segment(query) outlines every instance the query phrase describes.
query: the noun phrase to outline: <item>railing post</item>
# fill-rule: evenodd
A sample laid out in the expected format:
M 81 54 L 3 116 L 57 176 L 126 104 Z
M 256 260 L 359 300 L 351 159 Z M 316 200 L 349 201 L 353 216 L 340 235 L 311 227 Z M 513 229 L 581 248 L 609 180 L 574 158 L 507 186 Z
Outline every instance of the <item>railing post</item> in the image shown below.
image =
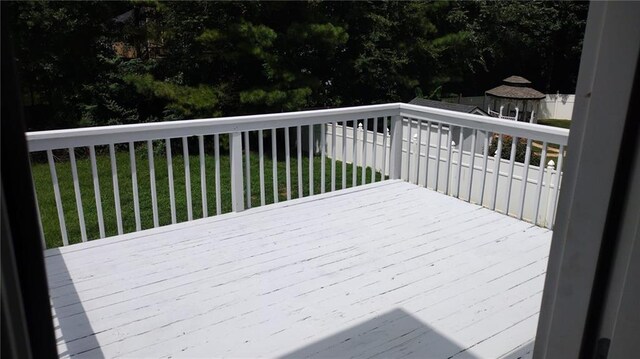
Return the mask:
M 244 210 L 244 199 L 243 176 L 243 167 L 242 160 L 243 162 L 242 143 L 242 136 L 241 132 L 234 132 L 229 134 L 229 144 L 231 168 L 231 185 L 232 207 L 232 212 L 239 212 Z
M 547 165 L 548 177 L 549 178 L 548 183 L 548 192 L 546 214 L 546 221 L 545 225 L 547 229 L 552 229 L 553 225 L 554 209 L 555 204 L 553 200 L 555 197 L 555 192 L 558 189 L 554 187 L 552 188 L 555 169 L 555 162 L 552 160 L 550 160 Z
M 389 175 L 391 179 L 401 179 L 402 158 L 403 130 L 402 117 L 398 115 L 391 117 L 391 133 L 390 164 Z

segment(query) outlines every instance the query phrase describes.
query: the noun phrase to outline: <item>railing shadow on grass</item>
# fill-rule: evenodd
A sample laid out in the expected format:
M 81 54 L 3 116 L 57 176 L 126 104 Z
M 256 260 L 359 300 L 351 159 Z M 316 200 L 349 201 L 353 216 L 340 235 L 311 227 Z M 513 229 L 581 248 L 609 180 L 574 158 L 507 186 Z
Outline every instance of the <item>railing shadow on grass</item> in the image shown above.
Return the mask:
M 412 358 L 448 358 L 462 356 L 466 358 L 476 358 L 473 354 L 427 324 L 421 321 L 402 309 L 397 308 L 378 316 L 363 323 L 339 332 L 333 335 L 284 355 L 280 359 L 311 358 L 335 358 L 370 357 L 391 358 L 395 357 Z
M 85 310 L 65 262 L 64 258 L 58 249 L 51 249 L 46 252 L 45 258 L 49 280 L 50 299 L 54 309 L 53 316 L 57 319 L 56 328 L 61 334 L 61 338 L 58 339 L 58 344 L 64 343 L 66 347 L 66 351 L 57 353 L 61 357 L 81 357 L 104 358 L 100 345 Z M 51 290 L 54 286 L 63 290 L 52 296 Z

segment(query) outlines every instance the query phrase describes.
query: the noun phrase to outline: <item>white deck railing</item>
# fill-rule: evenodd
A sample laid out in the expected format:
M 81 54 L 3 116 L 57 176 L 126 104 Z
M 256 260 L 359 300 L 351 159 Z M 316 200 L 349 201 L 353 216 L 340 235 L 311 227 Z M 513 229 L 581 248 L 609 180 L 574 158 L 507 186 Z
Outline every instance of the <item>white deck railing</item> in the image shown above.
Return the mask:
M 297 162 L 297 197 L 314 194 L 314 175 L 320 173 L 320 192 L 348 187 L 347 163 L 373 168 L 370 181 L 365 178 L 366 171 L 361 171 L 361 181 L 357 181 L 357 171 L 352 171 L 351 186 L 376 181 L 376 170 L 393 179 L 403 179 L 496 210 L 552 228 L 563 163 L 562 155 L 558 156 L 557 169 L 545 168 L 548 144 L 556 144 L 563 155 L 569 131 L 562 129 L 399 103 L 310 111 L 248 116 L 33 132 L 27 134 L 30 153 L 46 151 L 62 244 L 70 243 L 53 151 L 67 151 L 75 196 L 80 241 L 88 240 L 76 154 L 76 148 L 88 148 L 99 237 L 106 237 L 99 173 L 96 158 L 96 146 L 108 146 L 117 234 L 124 233 L 116 154 L 128 147 L 135 231 L 142 230 L 142 218 L 136 162 L 136 150 L 146 145 L 150 187 L 152 226 L 159 227 L 159 202 L 155 168 L 157 140 L 162 140 L 166 157 L 171 223 L 177 223 L 175 189 L 171 139 L 181 139 L 184 171 L 187 220 L 193 220 L 192 182 L 189 164 L 188 137 L 198 137 L 202 217 L 209 216 L 207 198 L 207 176 L 205 143 L 213 143 L 215 167 L 215 214 L 222 214 L 220 155 L 220 136 L 228 136 L 229 146 L 231 202 L 233 211 L 241 211 L 259 203 L 252 203 L 252 190 L 257 190 L 260 195 L 259 205 L 266 205 L 266 193 L 272 189 L 274 203 L 279 200 L 281 189 L 286 191 L 286 199 L 292 199 L 291 149 L 295 147 Z M 496 138 L 498 154 L 502 151 L 503 135 L 512 136 L 514 145 L 518 138 L 526 139 L 526 154 L 523 164 L 516 162 L 516 146 L 512 146 L 509 161 L 496 160 L 489 155 L 490 140 Z M 278 130 L 283 128 L 286 184 L 282 187 L 277 176 Z M 271 137 L 272 187 L 266 184 L 264 133 L 268 131 Z M 252 189 L 250 150 L 258 150 L 259 189 Z M 542 146 L 540 164 L 535 170 L 529 171 L 533 142 Z M 303 180 L 303 150 L 308 158 L 308 180 Z M 336 159 L 343 160 L 340 169 L 341 182 L 337 183 Z M 516 177 L 521 183 L 518 197 L 512 194 Z M 250 133 L 257 135 L 257 148 L 251 148 Z M 525 216 L 525 203 L 530 203 L 533 215 Z M 290 129 L 295 129 L 295 146 L 291 146 Z M 314 156 L 320 156 L 320 168 L 314 168 Z M 529 185 L 534 185 L 533 197 L 527 195 Z M 364 130 L 357 130 L 357 123 L 374 126 L 364 126 Z M 380 132 L 365 129 L 389 128 Z M 530 178 L 530 172 L 536 172 L 537 178 Z M 416 131 L 417 139 L 412 140 L 412 131 Z M 502 170 L 502 166 L 507 166 L 506 177 Z M 505 197 L 503 206 L 496 202 Z M 324 163 L 331 159 L 328 170 Z M 346 137 L 352 131 L 351 141 Z

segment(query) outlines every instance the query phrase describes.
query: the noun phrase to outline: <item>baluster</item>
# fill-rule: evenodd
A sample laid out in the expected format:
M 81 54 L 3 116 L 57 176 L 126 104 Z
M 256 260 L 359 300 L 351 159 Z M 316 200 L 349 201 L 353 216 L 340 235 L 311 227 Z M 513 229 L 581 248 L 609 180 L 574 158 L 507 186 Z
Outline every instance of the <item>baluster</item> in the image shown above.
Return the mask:
M 118 179 L 117 166 L 115 154 L 114 144 L 109 144 L 109 148 L 111 165 L 113 186 L 116 215 L 117 226 L 118 234 L 123 234 L 123 226 L 122 221 L 121 206 L 119 192 Z
M 259 160 L 259 166 L 260 188 L 260 196 L 261 206 L 264 206 L 266 202 L 265 185 L 264 152 L 263 130 L 262 129 L 258 131 Z
M 278 203 L 279 199 L 278 181 L 277 164 L 278 164 L 277 159 L 277 130 L 275 129 L 271 129 L 272 141 L 272 166 L 273 198 L 273 203 Z
M 342 124 L 342 172 L 341 176 L 342 182 L 342 189 L 346 188 L 347 179 L 346 166 L 346 154 L 347 154 L 346 150 L 347 136 L 346 121 L 343 121 Z
M 332 155 L 331 168 L 331 191 L 335 191 L 336 187 L 336 127 L 337 127 L 335 122 L 332 122 L 332 147 L 331 151 Z
M 322 123 L 324 124 L 320 124 L 321 130 L 321 187 L 320 185 L 321 189 L 320 188 L 321 193 L 325 193 L 325 183 L 326 163 L 325 165 L 326 157 L 326 124 Z
M 172 159 L 171 146 L 171 142 L 168 137 L 165 141 L 166 155 L 168 176 L 168 180 L 170 199 L 171 222 L 175 224 L 177 222 L 176 217 L 176 209 L 175 200 L 174 185 L 173 174 Z
M 539 221 L 538 220 L 540 205 L 540 200 L 543 182 L 547 148 L 547 142 L 543 141 L 541 154 L 540 158 L 540 162 L 538 168 L 538 177 L 537 181 L 535 198 L 534 202 L 536 206 L 533 221 L 534 224 L 538 225 Z
M 371 175 L 371 183 L 375 183 L 376 181 L 376 167 L 377 169 L 376 160 L 376 148 L 377 134 L 377 130 L 378 118 L 374 116 L 373 122 L 372 149 L 372 163 L 371 170 L 372 168 Z
M 461 127 L 459 127 L 459 131 L 458 152 L 458 163 L 457 180 L 456 197 L 460 199 L 460 192 L 461 180 L 462 170 L 463 148 L 463 142 L 464 138 L 463 133 L 464 129 Z
M 515 135 L 512 139 L 510 155 L 509 165 L 507 194 L 505 204 L 505 214 L 507 215 L 509 214 L 510 200 L 512 187 L 514 168 L 515 158 L 517 146 L 519 139 Z
M 424 184 L 425 188 L 428 188 L 429 171 L 430 149 L 431 127 L 431 122 L 427 120 L 427 130 L 426 137 L 427 135 L 426 150 L 425 172 L 425 182 Z
M 481 181 L 481 187 L 480 185 L 481 190 L 480 197 L 480 205 L 484 205 L 484 196 L 486 179 L 488 163 L 489 138 L 490 137 L 489 133 L 485 131 L 484 133 L 483 154 L 483 167 L 482 165 L 483 171 Z
M 442 123 L 438 123 L 437 132 L 437 143 L 436 154 L 435 183 L 436 181 L 435 187 L 435 191 L 437 192 L 439 188 L 439 174 L 440 170 L 441 154 L 442 129 Z
M 357 120 L 353 120 L 352 123 L 353 128 L 352 129 L 352 187 L 357 186 L 357 152 L 358 124 Z
M 497 149 L 494 156 L 494 182 L 492 200 L 492 210 L 495 211 L 497 199 L 497 191 L 499 180 L 499 175 L 501 159 L 502 145 L 502 134 L 499 134 L 498 141 Z
M 232 212 L 240 212 L 244 210 L 243 168 L 242 164 L 243 160 L 242 136 L 242 132 L 233 132 L 229 134 L 230 163 L 231 171 L 231 186 Z
M 187 208 L 188 219 L 190 222 L 193 218 L 192 207 L 192 194 L 191 190 L 190 169 L 190 163 L 188 146 L 188 142 L 186 137 L 182 137 L 184 169 L 185 177 L 185 190 L 186 194 Z
M 367 141 L 368 127 L 368 123 L 369 119 L 364 117 L 363 122 L 363 134 L 362 157 L 362 165 L 361 180 L 361 184 L 366 184 L 366 170 L 368 166 L 367 165 Z
M 421 158 L 421 145 L 422 121 L 420 120 L 416 120 L 417 134 L 416 153 L 416 176 L 415 185 L 419 185 L 420 166 Z
M 477 131 L 475 128 L 472 133 L 472 139 L 470 153 L 469 177 L 467 188 L 467 192 L 468 196 L 467 198 L 467 202 L 471 202 L 472 194 L 472 184 L 474 175 L 475 167 L 475 158 L 476 150 L 475 152 L 477 137 Z
M 222 213 L 221 198 L 221 185 L 220 162 L 220 149 L 219 134 L 214 134 L 214 146 L 215 168 L 215 176 L 216 210 L 216 215 L 220 215 Z
M 302 162 L 302 137 L 301 126 L 297 126 L 296 131 L 296 136 L 297 158 L 297 171 L 298 193 L 298 198 L 303 198 L 303 178 L 302 167 L 303 169 Z
M 411 169 L 411 158 L 412 136 L 412 120 L 411 118 L 407 118 L 408 129 L 407 144 L 407 178 L 407 182 L 410 182 L 411 176 L 410 177 L 411 172 L 410 167 Z
M 548 224 L 549 228 L 552 229 L 554 225 L 555 221 L 555 212 L 557 207 L 559 194 L 560 190 L 560 186 L 562 174 L 563 161 L 564 155 L 564 145 L 560 145 L 559 150 L 558 159 L 558 163 L 556 169 L 556 176 L 554 186 L 555 190 L 554 194 L 554 198 L 551 209 L 552 213 L 550 218 L 552 219 Z
M 95 197 L 97 216 L 98 221 L 99 233 L 100 238 L 104 238 L 105 236 L 104 218 L 103 217 L 102 204 L 100 190 L 99 177 L 97 169 L 97 164 L 95 152 L 95 148 L 92 144 L 89 148 L 90 153 L 91 171 L 92 169 L 93 184 Z
M 291 172 L 290 165 L 290 143 L 289 128 L 285 126 L 285 151 L 286 173 L 286 190 L 287 200 L 291 200 L 291 177 L 290 170 Z
M 69 151 L 71 166 L 73 183 L 75 195 L 79 224 L 81 234 L 81 238 L 82 242 L 87 242 L 87 236 L 84 217 L 83 207 L 78 176 L 76 160 L 74 148 L 70 146 Z
M 138 188 L 137 171 L 136 161 L 135 154 L 135 147 L 133 142 L 129 142 L 128 146 L 129 146 L 130 167 L 132 180 L 132 187 L 134 207 L 134 215 L 135 219 L 136 231 L 141 231 L 141 223 L 140 208 Z
M 394 116 L 391 118 L 390 157 L 389 164 L 390 168 L 389 173 L 391 179 L 401 179 L 402 169 L 402 158 L 403 136 L 403 121 L 401 116 Z
M 445 194 L 451 195 L 450 188 L 450 172 L 452 163 L 451 159 L 452 155 L 452 141 L 453 131 L 452 125 L 448 125 L 447 138 L 447 152 L 446 175 L 446 179 Z
M 309 195 L 313 195 L 314 193 L 314 162 L 314 146 L 313 137 L 314 125 L 310 125 L 308 126 L 309 136 L 309 155 Z
M 388 125 L 387 116 L 383 117 L 383 135 L 382 133 L 383 139 L 383 151 L 382 156 L 383 154 L 382 163 L 382 180 L 384 180 L 386 176 L 387 170 L 386 165 L 387 167 L 387 147 L 388 129 Z
M 55 200 L 59 223 L 63 244 L 65 246 L 69 245 L 68 239 L 68 235 L 66 227 L 62 202 L 59 186 L 57 174 L 54 161 L 52 151 L 47 149 L 47 155 L 50 171 L 54 193 Z
M 150 185 L 152 204 L 153 222 L 155 227 L 159 227 L 158 205 L 156 187 L 155 171 L 154 160 L 154 155 L 153 144 L 152 140 L 147 140 L 147 149 L 149 168 L 150 181 Z
M 528 175 L 529 167 L 531 152 L 531 138 L 527 139 L 524 167 L 523 168 L 523 172 L 521 184 L 520 198 L 520 202 L 518 214 L 518 218 L 522 221 L 523 216 L 525 200 L 527 183 L 528 183 Z
M 249 131 L 244 131 L 244 138 L 245 166 L 245 170 L 246 174 L 245 175 L 246 187 L 245 192 L 246 198 L 247 208 L 251 208 L 251 186 L 250 163 L 250 150 Z
M 205 160 L 204 141 L 204 137 L 201 135 L 198 136 L 199 150 L 200 166 L 201 188 L 202 210 L 202 218 L 208 217 L 208 210 L 206 184 L 206 171 Z

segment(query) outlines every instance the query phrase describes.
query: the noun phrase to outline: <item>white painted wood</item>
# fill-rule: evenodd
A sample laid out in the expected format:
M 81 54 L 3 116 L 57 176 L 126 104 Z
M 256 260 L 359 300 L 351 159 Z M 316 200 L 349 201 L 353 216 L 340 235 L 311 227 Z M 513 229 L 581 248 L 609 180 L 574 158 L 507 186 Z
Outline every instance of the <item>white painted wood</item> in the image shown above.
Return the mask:
M 342 121 L 342 135 L 343 133 L 342 140 L 342 164 L 341 181 L 342 179 L 341 189 L 343 189 L 347 188 L 347 178 L 346 174 L 347 170 L 346 162 L 346 153 L 347 155 L 346 146 L 347 148 L 346 143 L 347 138 L 346 133 L 346 121 Z
M 297 159 L 297 174 L 298 194 L 298 198 L 303 198 L 303 175 L 302 170 L 303 166 L 302 165 L 302 135 L 301 126 L 296 126 L 296 137 Z
M 425 176 L 424 187 L 428 189 L 429 177 L 429 161 L 430 157 L 431 137 L 431 129 L 432 125 L 431 122 L 427 121 L 426 126 L 427 126 L 426 141 L 426 145 L 425 166 Z
M 62 148 L 87 146 L 93 144 L 122 143 L 132 141 L 143 141 L 162 138 L 173 138 L 197 135 L 221 134 L 225 133 L 251 131 L 262 129 L 282 128 L 324 123 L 328 120 L 339 122 L 351 120 L 355 118 L 396 115 L 400 108 L 400 103 L 384 104 L 320 110 L 316 110 L 218 118 L 123 125 L 91 127 L 74 129 L 31 132 L 27 134 L 27 141 L 31 152 Z
M 460 198 L 461 174 L 462 174 L 462 158 L 463 152 L 462 147 L 464 138 L 463 135 L 464 128 L 460 127 L 459 128 L 459 132 L 458 149 L 457 167 L 456 196 L 458 198 Z
M 534 200 L 535 206 L 535 214 L 533 218 L 534 219 L 533 223 L 537 225 L 539 222 L 538 218 L 539 218 L 541 200 L 541 196 L 543 183 L 544 173 L 544 169 L 546 162 L 547 143 L 543 141 L 539 166 L 538 169 L 538 176 L 536 188 L 535 201 Z
M 390 120 L 391 129 L 390 138 L 391 143 L 390 146 L 389 175 L 390 179 L 400 179 L 402 174 L 402 126 L 403 128 L 402 119 L 400 116 L 393 116 Z
M 260 192 L 260 196 L 261 206 L 264 206 L 266 203 L 265 195 L 266 197 L 265 188 L 265 177 L 264 154 L 264 137 L 263 130 L 259 130 L 258 133 L 259 160 Z
M 353 119 L 352 124 L 352 180 L 352 187 L 357 186 L 357 158 L 358 150 L 357 152 L 358 136 L 358 121 Z M 344 160 L 346 161 L 346 157 Z
M 119 188 L 118 181 L 117 162 L 115 154 L 114 144 L 109 144 L 109 148 L 111 167 L 113 188 L 116 217 L 117 226 L 118 234 L 123 234 L 123 228 L 121 208 Z
M 480 189 L 481 189 L 480 198 L 480 204 L 484 206 L 484 199 L 485 187 L 488 165 L 489 138 L 491 137 L 489 133 L 485 132 L 483 148 L 483 156 L 482 175 Z
M 332 138 L 331 145 L 332 143 L 331 154 L 331 190 L 332 192 L 336 190 L 336 122 L 332 122 L 331 124 L 332 128 Z
M 493 173 L 494 177 L 493 182 L 492 206 L 490 209 L 495 210 L 497 202 L 497 196 L 498 184 L 500 165 L 501 161 L 502 145 L 502 138 L 503 140 L 502 134 L 498 134 L 498 142 L 496 151 L 494 155 L 494 168 Z
M 378 117 L 374 117 L 373 120 L 373 128 L 372 149 L 372 160 L 373 166 L 371 166 L 371 183 L 375 183 L 376 181 L 376 168 L 375 164 L 377 163 L 376 160 L 377 149 L 376 148 L 377 141 L 378 125 Z
M 221 183 L 220 160 L 220 146 L 219 135 L 215 133 L 214 138 L 214 146 L 215 168 L 215 183 L 216 205 L 216 215 L 220 215 L 222 213 L 221 198 Z
M 93 181 L 94 193 L 96 205 L 96 210 L 98 223 L 99 233 L 100 238 L 105 238 L 105 233 L 104 220 L 102 206 L 102 201 L 100 192 L 99 175 L 97 169 L 97 165 L 95 151 L 95 146 L 90 146 L 89 149 L 90 155 L 90 159 Z
M 400 181 L 384 181 L 378 183 L 223 215 L 86 243 L 45 252 L 60 352 L 70 356 L 80 352 L 87 357 L 202 357 L 398 357 L 411 352 L 414 357 L 451 357 L 467 352 L 485 357 L 498 357 L 530 341 L 536 333 L 529 324 L 537 314 L 551 231 Z M 71 279 L 73 284 L 61 285 Z M 362 226 L 352 226 L 354 220 Z
M 477 130 L 473 130 L 472 136 L 471 151 L 470 169 L 475 169 L 476 149 L 477 134 Z M 473 177 L 475 170 L 471 170 L 469 175 L 469 179 L 467 182 L 467 202 L 471 202 L 472 194 L 472 189 Z
M 230 166 L 231 168 L 231 193 L 232 211 L 236 212 L 240 212 L 245 209 L 244 198 L 243 178 L 244 180 L 242 161 L 243 156 L 242 145 L 242 133 L 238 132 L 229 133 Z
M 309 169 L 309 194 L 310 196 L 314 195 L 314 139 L 313 135 L 314 131 L 314 126 L 309 124 L 308 129 L 308 137 L 309 135 L 308 142 L 308 147 L 309 165 L 308 163 Z
M 321 194 L 325 193 L 325 184 L 326 166 L 325 161 L 326 163 L 326 124 L 320 124 L 321 132 L 321 182 L 320 186 L 321 188 L 320 192 Z
M 151 196 L 152 202 L 152 210 L 153 222 L 154 228 L 159 226 L 158 205 L 156 186 L 155 169 L 154 160 L 154 156 L 153 141 L 149 140 L 147 142 L 147 151 L 149 167 L 150 185 Z
M 75 148 L 68 148 L 69 153 L 73 183 L 75 195 L 76 205 L 82 242 L 87 242 L 87 236 L 83 208 L 80 188 L 77 170 L 77 165 L 75 155 Z
M 251 208 L 251 186 L 250 163 L 250 150 L 249 131 L 244 131 L 244 144 L 245 162 L 244 160 L 245 168 L 245 186 L 246 204 L 247 208 Z
M 422 137 L 422 121 L 418 120 L 417 123 L 417 135 L 416 152 L 416 169 L 415 184 L 419 186 L 420 180 L 420 165 L 421 159 Z
M 441 158 L 441 152 L 442 124 L 438 122 L 437 130 L 437 134 L 436 155 L 436 164 L 435 169 L 436 167 L 435 178 L 435 191 L 439 191 L 439 173 Z
M 548 228 L 552 228 L 555 220 L 555 209 L 556 211 L 559 196 L 561 179 L 561 175 L 563 166 L 564 154 L 564 146 L 560 144 L 559 151 L 558 162 L 556 170 L 556 176 L 554 184 L 555 191 L 554 192 L 554 197 L 552 206 L 548 210 L 552 212 L 550 216 L 551 220 L 547 224 Z
M 57 174 L 54 160 L 53 155 L 51 150 L 47 150 L 47 156 L 50 172 L 53 187 L 59 223 L 63 245 L 66 246 L 69 244 L 68 239 L 68 233 L 67 233 L 62 202 L 59 186 Z
M 362 150 L 361 179 L 361 184 L 366 184 L 366 179 L 367 157 L 367 140 L 368 126 L 369 118 L 364 118 L 363 121 L 363 139 Z M 346 130 L 345 132 L 342 133 L 346 133 Z
M 285 140 L 285 146 L 286 178 L 286 195 L 287 200 L 291 200 L 291 176 L 290 153 L 290 141 L 289 128 L 284 128 Z
M 271 129 L 272 143 L 272 173 L 273 189 L 273 193 L 274 203 L 279 203 L 278 175 L 277 166 L 278 161 L 277 160 L 277 130 L 275 129 Z
M 447 130 L 447 144 L 446 148 L 447 150 L 447 154 L 445 170 L 445 189 L 444 193 L 449 195 L 451 194 L 450 183 L 450 175 L 452 163 L 452 152 L 453 130 L 450 125 Z
M 185 182 L 185 190 L 187 206 L 187 217 L 189 221 L 193 220 L 193 214 L 192 197 L 190 172 L 190 160 L 189 155 L 188 142 L 186 137 L 182 137 L 183 157 L 184 164 Z
M 198 136 L 199 151 L 200 167 L 200 175 L 201 191 L 202 213 L 202 218 L 208 217 L 207 191 L 206 178 L 205 152 L 204 145 L 204 136 Z
M 176 217 L 176 213 L 175 194 L 174 190 L 173 167 L 171 145 L 171 141 L 168 137 L 165 141 L 165 147 L 167 166 L 170 201 L 171 223 L 175 224 L 177 222 Z
M 531 153 L 531 139 L 527 139 L 526 148 L 524 167 L 524 172 L 522 177 L 526 180 L 528 179 L 528 175 Z M 524 211 L 524 207 L 526 192 L 526 184 L 522 184 L 520 192 L 520 203 L 518 213 L 518 218 L 522 220 Z
M 411 182 L 411 164 L 412 158 L 411 153 L 413 140 L 412 133 L 412 127 L 413 127 L 411 118 L 407 118 L 407 129 L 408 133 L 407 138 L 408 143 L 407 144 L 407 160 L 406 177 L 407 181 Z
M 383 148 L 382 157 L 382 164 L 381 168 L 382 178 L 384 181 L 385 177 L 385 176 L 388 172 L 387 163 L 387 138 L 389 137 L 388 120 L 386 116 L 382 118 L 383 120 L 383 139 L 382 150 Z
M 136 229 L 136 231 L 141 231 L 140 205 L 138 189 L 137 170 L 135 154 L 135 147 L 133 142 L 129 142 L 128 146 L 129 148 L 129 153 L 130 167 L 132 179 L 132 187 L 134 210 L 134 214 Z
M 508 178 L 506 196 L 504 210 L 504 214 L 509 214 L 509 207 L 510 203 L 513 180 L 514 165 L 516 153 L 517 145 L 519 141 L 518 137 L 513 137 L 512 139 L 510 155 L 509 164 Z

